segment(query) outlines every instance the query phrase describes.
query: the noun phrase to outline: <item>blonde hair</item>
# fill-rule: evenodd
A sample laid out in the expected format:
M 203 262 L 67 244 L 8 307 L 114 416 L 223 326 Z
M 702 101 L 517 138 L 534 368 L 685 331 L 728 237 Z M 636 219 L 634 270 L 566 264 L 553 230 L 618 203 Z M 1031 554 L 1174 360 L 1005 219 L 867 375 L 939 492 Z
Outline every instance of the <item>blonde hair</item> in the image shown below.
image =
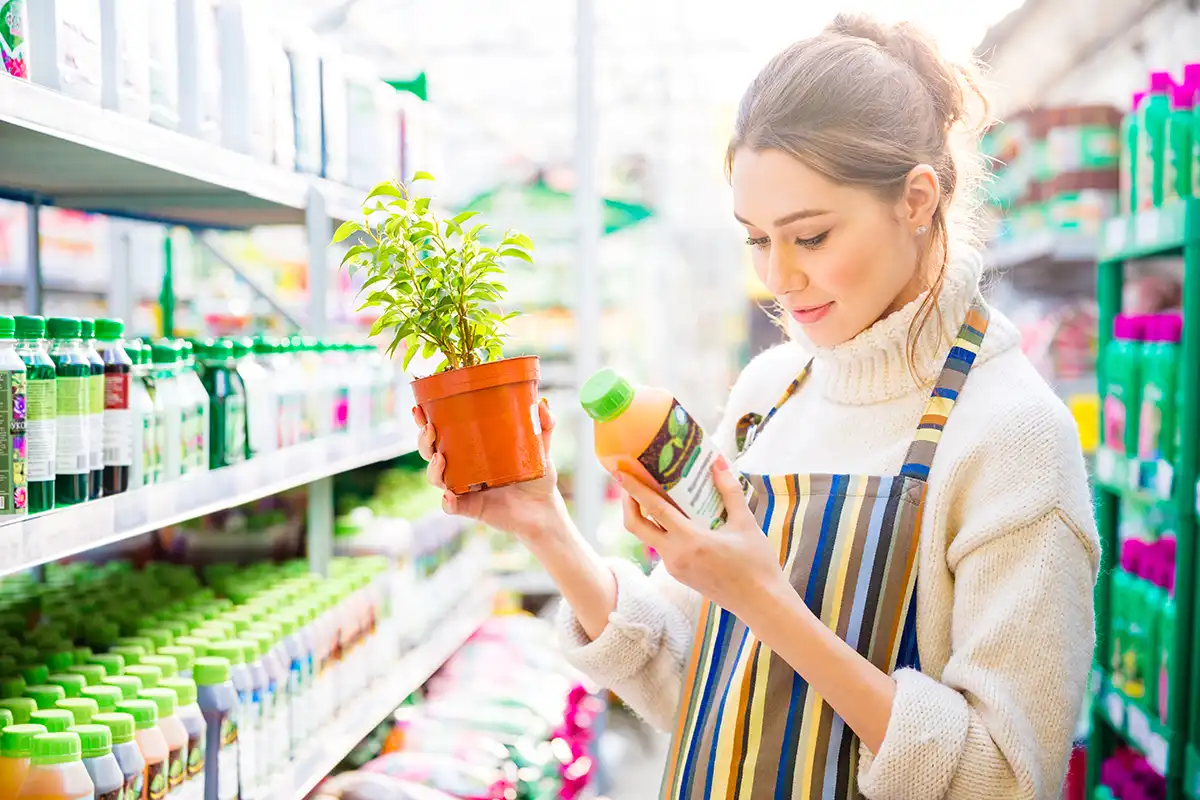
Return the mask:
M 795 43 L 771 60 L 753 81 L 741 100 L 725 162 L 729 172 L 738 149 L 772 149 L 787 153 L 836 184 L 869 187 L 888 203 L 899 199 L 912 168 L 927 163 L 936 173 L 942 197 L 932 219 L 929 242 L 941 253 L 929 289 L 910 328 L 906 350 L 910 369 L 917 376 L 917 344 L 924 325 L 936 313 L 940 332 L 943 328 L 938 299 L 951 253 L 978 251 L 978 186 L 985 174 L 977 143 L 987 120 L 987 103 L 973 64 L 957 64 L 945 59 L 929 34 L 909 23 L 886 24 L 864 14 L 839 14 L 823 32 Z

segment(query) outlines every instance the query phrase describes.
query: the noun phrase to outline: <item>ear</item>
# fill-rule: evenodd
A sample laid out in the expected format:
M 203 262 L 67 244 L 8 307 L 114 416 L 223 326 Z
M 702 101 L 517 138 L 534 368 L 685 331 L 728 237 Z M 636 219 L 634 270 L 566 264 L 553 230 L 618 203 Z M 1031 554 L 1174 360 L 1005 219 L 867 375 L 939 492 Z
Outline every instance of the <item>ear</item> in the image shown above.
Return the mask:
M 932 167 L 926 164 L 919 164 L 908 173 L 901 199 L 900 211 L 902 220 L 915 236 L 923 225 L 927 231 L 931 225 L 933 216 L 940 202 L 940 186 L 936 173 Z

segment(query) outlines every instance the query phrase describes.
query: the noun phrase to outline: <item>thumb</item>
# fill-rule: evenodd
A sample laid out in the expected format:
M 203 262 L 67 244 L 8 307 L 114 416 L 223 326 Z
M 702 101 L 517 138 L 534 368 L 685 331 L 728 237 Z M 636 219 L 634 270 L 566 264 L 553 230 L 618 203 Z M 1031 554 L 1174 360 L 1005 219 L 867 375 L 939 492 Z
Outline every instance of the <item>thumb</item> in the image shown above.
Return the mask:
M 713 480 L 727 510 L 729 520 L 742 522 L 753 521 L 753 516 L 747 503 L 742 485 L 736 474 L 731 468 L 727 460 L 722 455 L 713 466 Z
M 556 421 L 553 414 L 550 409 L 549 400 L 543 397 L 540 401 L 538 409 L 539 415 L 539 420 L 542 431 L 541 437 L 543 453 L 548 458 L 550 457 L 553 432 L 556 425 Z

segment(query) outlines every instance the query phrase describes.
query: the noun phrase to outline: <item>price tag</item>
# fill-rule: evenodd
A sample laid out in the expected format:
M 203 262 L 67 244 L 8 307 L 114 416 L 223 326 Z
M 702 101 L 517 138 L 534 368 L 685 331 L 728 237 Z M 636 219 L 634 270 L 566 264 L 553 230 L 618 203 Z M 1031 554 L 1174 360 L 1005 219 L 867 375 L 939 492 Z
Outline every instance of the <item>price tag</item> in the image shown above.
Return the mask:
M 1157 496 L 1161 499 L 1168 500 L 1172 497 L 1173 485 L 1173 468 L 1170 463 L 1160 460 L 1156 462 L 1155 489 Z
M 1121 697 L 1118 693 L 1109 691 L 1105 696 L 1105 707 L 1110 720 L 1114 727 L 1119 730 L 1124 730 L 1125 709 L 1125 705 Z
M 1117 219 L 1110 222 L 1105 229 L 1105 247 L 1109 252 L 1114 253 L 1122 251 L 1126 245 L 1126 225 L 1124 220 Z
M 1138 707 L 1130 703 L 1126 708 L 1126 715 L 1129 738 L 1141 749 L 1147 753 L 1151 744 L 1152 732 L 1146 714 Z
M 1135 220 L 1135 240 L 1139 246 L 1146 246 L 1158 243 L 1160 225 L 1157 209 L 1138 214 Z
M 1097 450 L 1096 457 L 1096 466 L 1097 476 L 1101 482 L 1111 484 L 1115 483 L 1116 460 L 1115 455 L 1112 451 L 1103 447 Z
M 1157 734 L 1152 734 L 1150 741 L 1145 748 L 1147 760 L 1158 774 L 1165 777 L 1167 773 L 1167 766 L 1169 758 L 1169 746 L 1166 740 L 1161 736 Z

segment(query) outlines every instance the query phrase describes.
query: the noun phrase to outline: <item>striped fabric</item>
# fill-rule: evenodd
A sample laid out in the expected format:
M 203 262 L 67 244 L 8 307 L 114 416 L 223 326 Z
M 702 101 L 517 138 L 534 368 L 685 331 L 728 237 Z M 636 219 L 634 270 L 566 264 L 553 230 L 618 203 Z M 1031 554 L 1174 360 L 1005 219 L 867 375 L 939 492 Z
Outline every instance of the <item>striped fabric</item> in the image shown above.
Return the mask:
M 797 592 L 818 617 L 882 671 L 919 666 L 915 613 L 916 557 L 925 480 L 938 438 L 986 331 L 986 312 L 981 305 L 969 313 L 936 385 L 900 476 L 819 475 L 745 476 L 754 490 L 752 508 Z M 661 793 L 663 800 L 723 799 L 770 800 L 793 798 L 832 800 L 856 797 L 858 740 L 833 711 L 786 662 L 759 642 L 737 618 L 709 602 L 699 619 L 671 754 Z M 810 371 L 807 366 L 779 404 L 791 397 Z M 760 431 L 772 417 L 778 405 L 747 438 Z

